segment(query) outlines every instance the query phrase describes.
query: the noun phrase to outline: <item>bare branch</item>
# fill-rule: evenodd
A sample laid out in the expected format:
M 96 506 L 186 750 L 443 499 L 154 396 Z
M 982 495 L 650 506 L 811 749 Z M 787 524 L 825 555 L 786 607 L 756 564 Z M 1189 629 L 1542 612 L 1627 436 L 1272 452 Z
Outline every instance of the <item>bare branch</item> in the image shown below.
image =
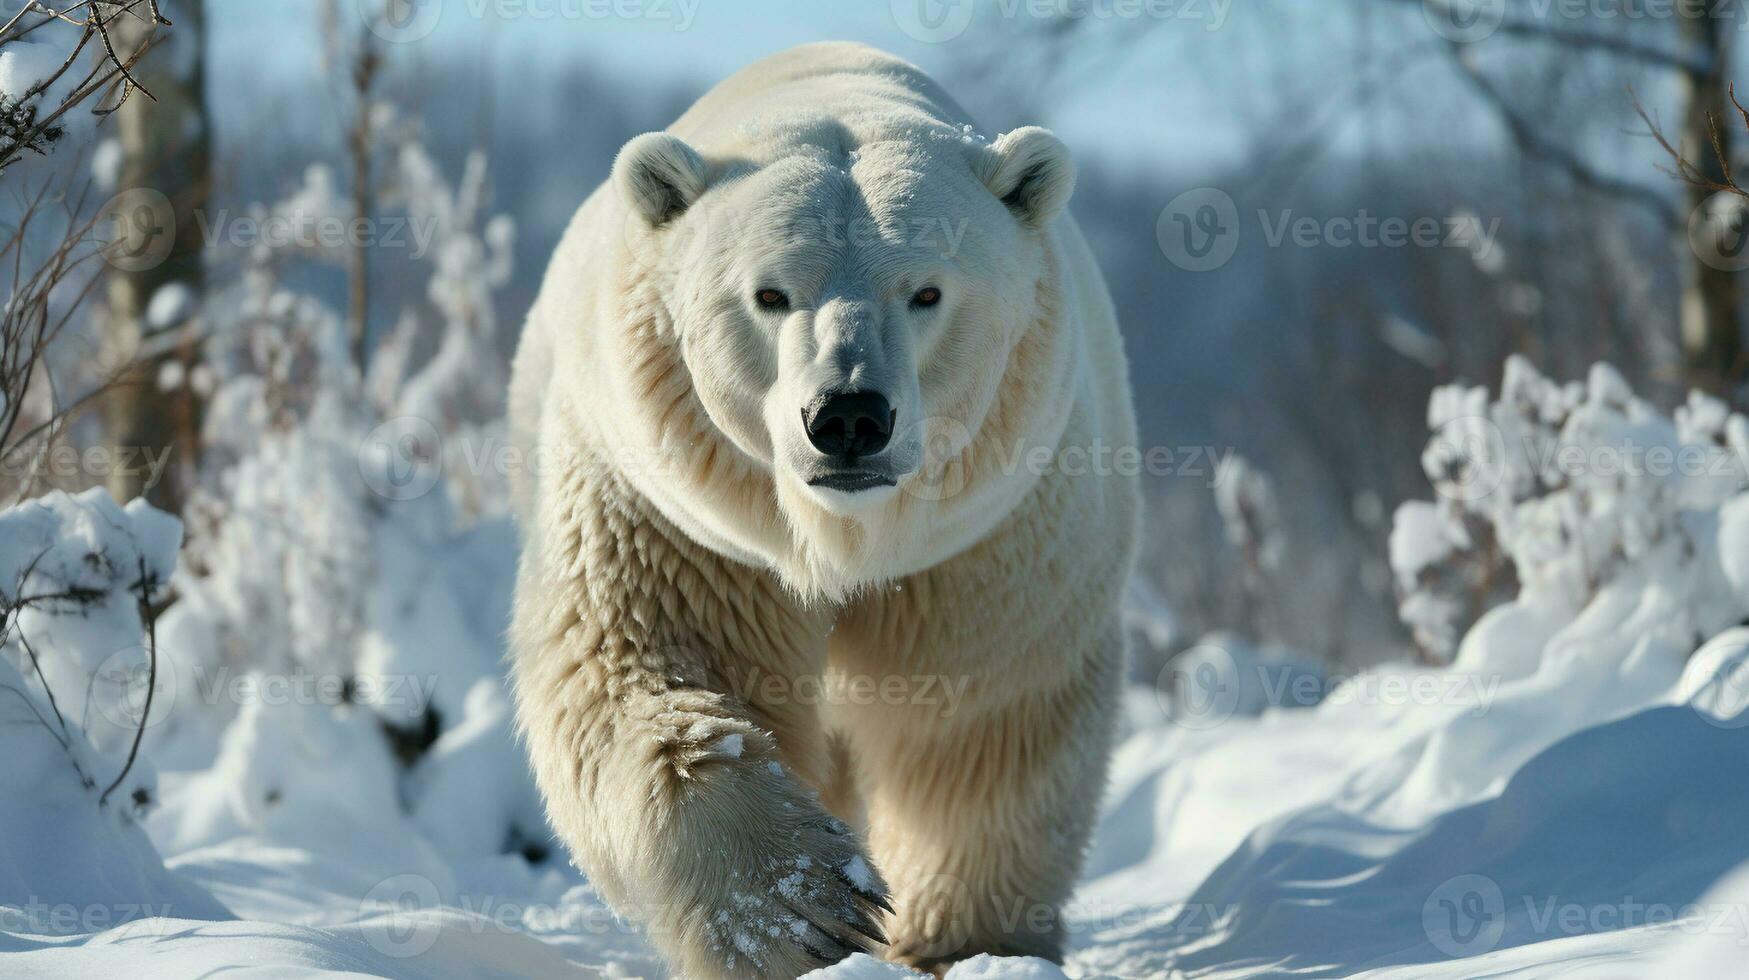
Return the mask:
M 1560 169 L 1576 183 L 1588 189 L 1624 199 L 1643 206 L 1667 227 L 1674 227 L 1677 220 L 1672 202 L 1651 188 L 1599 172 L 1581 157 L 1559 143 L 1544 137 L 1540 126 L 1522 113 L 1496 84 L 1463 57 L 1460 44 L 1449 46 L 1453 54 L 1452 60 L 1472 89 L 1494 108 L 1516 144 L 1526 152 Z
M 1730 155 L 1726 150 L 1720 120 L 1712 113 L 1706 114 L 1707 137 L 1722 178 L 1712 178 L 1701 165 L 1688 159 L 1681 150 L 1668 139 L 1660 126 L 1643 105 L 1637 95 L 1630 88 L 1630 96 L 1635 112 L 1646 125 L 1648 133 L 1672 160 L 1675 169 L 1659 168 L 1690 185 L 1712 192 L 1725 192 L 1749 199 L 1749 191 L 1740 185 L 1733 174 Z M 1729 99 L 1742 118 L 1745 128 L 1749 130 L 1749 112 L 1736 97 L 1733 82 L 1728 89 Z
M 57 69 L 31 86 L 21 97 L 4 101 L 8 116 L 4 145 L 0 145 L 0 173 L 26 149 L 40 153 L 60 135 L 57 121 L 73 108 L 119 82 L 121 93 L 112 106 L 95 105 L 91 111 L 100 116 L 114 112 L 136 89 L 152 99 L 156 97 L 140 83 L 131 70 L 156 42 L 156 28 L 170 23 L 162 17 L 154 0 L 86 0 L 57 11 L 36 0 L 31 0 L 0 28 L 0 46 L 23 39 L 49 23 L 63 22 L 81 28 L 78 40 Z M 99 39 L 105 55 L 52 111 L 38 118 L 40 98 L 70 71 L 94 36 Z M 137 49 L 124 58 L 115 45 L 109 29 L 116 17 L 128 14 L 139 17 L 142 5 L 152 26 Z M 105 6 L 115 9 L 106 15 Z
M 1553 45 L 1583 51 L 1597 51 L 1648 63 L 1656 66 L 1680 70 L 1694 74 L 1705 74 L 1713 69 L 1710 57 L 1697 58 L 1655 46 L 1646 45 L 1625 37 L 1586 31 L 1563 30 L 1538 21 L 1519 17 L 1506 17 L 1493 30 L 1493 34 L 1549 43 Z M 1399 0 L 1425 7 L 1430 12 L 1450 14 L 1452 9 L 1446 0 Z
M 106 23 L 97 8 L 93 7 L 92 22 L 97 33 L 100 37 L 111 62 L 117 66 L 124 81 L 124 89 L 123 102 L 126 98 L 127 86 L 137 89 L 148 98 L 157 101 L 155 96 L 128 71 L 128 65 L 133 62 L 124 63 L 116 51 Z
M 18 637 L 20 644 L 26 652 L 38 680 L 42 686 L 48 698 L 50 706 L 63 735 L 67 735 L 67 728 L 64 716 L 60 710 L 55 696 L 41 667 L 39 656 L 20 629 Z
M 128 755 L 123 767 L 114 780 L 100 795 L 99 806 L 104 806 L 115 789 L 123 783 L 136 761 L 141 742 L 148 723 L 155 689 L 158 657 L 155 636 L 156 611 L 152 609 L 152 597 L 153 579 L 142 556 L 139 562 L 142 611 L 145 615 L 148 643 L 148 675 L 146 692 L 141 714 Z

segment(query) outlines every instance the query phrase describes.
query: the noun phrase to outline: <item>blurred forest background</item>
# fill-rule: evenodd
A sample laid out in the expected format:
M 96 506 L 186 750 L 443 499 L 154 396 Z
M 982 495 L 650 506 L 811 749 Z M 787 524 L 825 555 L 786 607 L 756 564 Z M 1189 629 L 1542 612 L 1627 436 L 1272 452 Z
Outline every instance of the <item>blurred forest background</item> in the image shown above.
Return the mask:
M 204 372 L 262 353 L 299 313 L 265 301 L 264 274 L 337 312 L 364 388 L 405 409 L 408 386 L 442 392 L 434 415 L 483 427 L 499 416 L 508 355 L 562 228 L 628 137 L 664 126 L 711 84 L 755 58 L 807 40 L 866 41 L 920 64 L 959 97 L 989 135 L 1035 122 L 1056 130 L 1076 152 L 1082 175 L 1071 208 L 1094 246 L 1121 311 L 1145 445 L 1171 449 L 1176 470 L 1151 476 L 1137 607 L 1169 609 L 1174 629 L 1154 631 L 1140 673 L 1212 629 L 1355 668 L 1411 649 L 1385 548 L 1394 509 L 1428 491 L 1420 459 L 1431 389 L 1457 380 L 1496 386 L 1506 355 L 1521 353 L 1553 378 L 1576 378 L 1599 359 L 1619 365 L 1634 388 L 1667 408 L 1694 386 L 1742 407 L 1741 198 L 1679 180 L 1660 131 L 1701 180 L 1727 184 L 1744 132 L 1729 94 L 1749 13 L 1732 2 L 1417 0 L 898 0 L 864 3 L 793 0 L 280 0 L 178 0 L 133 70 L 142 89 L 110 116 L 79 119 L 51 158 L 11 147 L 4 219 L 18 234 L 6 266 L 16 281 L 73 228 L 115 223 L 142 248 L 171 213 L 162 258 L 89 263 L 70 276 L 80 297 L 48 355 L 54 390 L 23 406 L 19 433 L 65 408 L 75 412 L 40 438 L 73 445 L 175 446 L 163 481 L 113 474 L 112 488 L 183 513 L 199 543 L 202 473 L 218 473 L 226 415 L 294 411 L 265 384 L 242 402 Z M 266 250 L 237 229 L 240 216 L 298 213 L 366 217 L 376 239 Z M 6 497 L 88 484 L 90 475 L 8 465 Z M 1511 573 L 1494 560 L 1463 583 L 1479 612 Z M 1231 256 L 1211 269 L 1173 235 L 1202 228 Z M 151 23 L 117 10 L 114 44 L 136 51 Z M 1436 227 L 1413 243 L 1388 239 L 1386 220 Z M 275 377 L 300 391 L 299 373 L 318 370 L 291 353 Z M 141 211 L 139 188 L 164 196 Z

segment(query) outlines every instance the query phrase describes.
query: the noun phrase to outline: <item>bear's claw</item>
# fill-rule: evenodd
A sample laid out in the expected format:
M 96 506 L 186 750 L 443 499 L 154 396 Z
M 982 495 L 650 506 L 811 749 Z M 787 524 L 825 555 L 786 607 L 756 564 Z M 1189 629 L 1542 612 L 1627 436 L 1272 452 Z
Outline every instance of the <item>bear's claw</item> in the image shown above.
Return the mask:
M 693 973 L 703 976 L 790 978 L 861 952 L 879 955 L 887 943 L 881 917 L 892 908 L 884 881 L 869 862 L 852 828 L 821 810 L 817 797 L 792 781 L 781 768 L 774 769 L 756 758 L 727 761 L 687 787 L 692 837 L 712 842 L 694 859 L 716 865 L 709 871 L 690 875 L 702 888 L 683 902 L 696 910 L 700 944 L 688 958 Z M 758 821 L 744 819 L 747 814 L 759 814 Z

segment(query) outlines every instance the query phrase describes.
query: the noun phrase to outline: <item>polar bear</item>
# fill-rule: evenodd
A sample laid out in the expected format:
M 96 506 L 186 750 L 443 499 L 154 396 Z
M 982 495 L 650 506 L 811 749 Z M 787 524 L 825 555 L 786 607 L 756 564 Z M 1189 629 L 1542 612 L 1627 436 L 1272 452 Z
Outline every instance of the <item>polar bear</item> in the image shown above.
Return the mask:
M 631 139 L 559 243 L 516 353 L 510 394 L 512 439 L 526 461 L 512 481 L 523 541 L 511 638 L 518 721 L 554 828 L 607 901 L 645 924 L 652 942 L 685 977 L 792 977 L 861 949 L 936 972 L 974 953 L 1061 957 L 1062 907 L 1078 874 L 1104 778 L 1123 657 L 1119 607 L 1137 525 L 1137 481 L 1112 462 L 1136 444 L 1125 358 L 1107 289 L 1065 205 L 1075 178 L 1066 146 L 1036 126 L 985 141 L 962 110 L 918 68 L 865 46 L 833 43 L 801 47 L 756 63 L 712 89 L 667 130 Z

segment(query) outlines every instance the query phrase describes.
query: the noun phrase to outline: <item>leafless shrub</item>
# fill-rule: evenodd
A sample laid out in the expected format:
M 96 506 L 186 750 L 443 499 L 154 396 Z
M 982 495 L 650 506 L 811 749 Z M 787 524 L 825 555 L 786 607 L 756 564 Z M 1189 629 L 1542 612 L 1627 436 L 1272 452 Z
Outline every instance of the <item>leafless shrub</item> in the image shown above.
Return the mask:
M 0 46 L 20 40 L 45 27 L 60 22 L 80 28 L 79 38 L 60 66 L 21 95 L 0 95 L 0 173 L 27 151 L 43 154 L 65 132 L 60 121 L 74 108 L 95 98 L 94 114 L 105 115 L 120 107 L 136 89 L 149 98 L 153 98 L 130 71 L 151 45 L 157 28 L 171 24 L 161 14 L 156 0 L 92 0 L 52 6 L 39 0 L 31 0 L 0 28 Z M 143 17 L 152 28 L 137 49 L 123 54 L 116 46 L 111 32 L 118 17 Z M 56 106 L 44 113 L 40 98 L 71 72 L 78 80 Z M 95 43 L 103 52 L 80 76 L 78 66 L 82 55 Z
M 5 684 L 0 687 L 16 695 L 63 749 L 82 785 L 94 790 L 98 783 L 81 762 L 75 743 L 85 737 L 71 726 L 41 664 L 39 653 L 27 635 L 20 616 L 25 610 L 34 609 L 61 616 L 87 616 L 92 608 L 111 600 L 107 592 L 76 585 L 26 594 L 23 583 L 29 581 L 46 552 L 25 567 L 13 589 L 0 589 L 0 596 L 13 596 L 9 602 L 0 597 L 0 647 L 15 641 L 28 659 L 35 679 L 46 698 L 54 722 L 43 716 L 28 693 Z M 106 806 L 113 792 L 124 784 L 136 764 L 143 736 L 149 724 L 154 691 L 157 684 L 158 654 L 155 625 L 162 608 L 157 602 L 164 585 L 141 558 L 138 567 L 138 578 L 126 588 L 139 601 L 140 617 L 145 632 L 148 669 L 144 703 L 121 768 L 99 796 L 98 806 Z M 145 792 L 136 788 L 130 801 L 138 808 L 151 803 Z
M 92 235 L 94 219 L 73 223 L 44 258 L 38 260 L 27 254 L 32 230 L 51 217 L 52 187 L 45 185 L 28 198 L 18 222 L 0 245 L 0 264 L 4 264 L 12 285 L 0 314 L 0 472 L 16 474 L 15 499 L 27 497 L 36 481 L 33 469 L 23 465 L 31 452 L 49 446 L 65 420 L 99 394 L 106 385 L 70 399 L 63 398 L 46 366 L 47 352 L 100 281 L 94 260 L 102 254 Z
M 31 454 L 49 447 L 66 420 L 111 387 L 121 370 L 79 395 L 66 398 L 47 369 L 47 353 L 100 282 L 101 249 L 95 233 L 100 216 L 80 217 L 86 210 L 82 196 L 52 181 L 30 190 L 5 189 L 20 194 L 18 219 L 0 242 L 0 267 L 9 285 L 0 314 L 0 474 L 0 492 L 12 490 L 16 501 L 29 495 L 37 481 L 35 468 L 26 464 Z M 0 95 L 0 175 L 26 151 L 44 153 L 62 134 L 61 120 L 74 108 L 93 100 L 92 112 L 105 116 L 121 106 L 136 90 L 152 98 L 130 70 L 153 44 L 158 28 L 170 25 L 155 0 L 86 0 L 62 4 L 30 0 L 0 28 L 0 50 L 54 24 L 71 24 L 80 32 L 58 68 L 22 94 Z M 142 42 L 129 52 L 118 51 L 112 33 L 119 17 L 142 18 L 149 26 Z M 47 113 L 41 111 L 43 95 L 71 72 L 79 80 Z M 88 48 L 102 51 L 89 68 L 77 67 Z M 38 256 L 32 246 L 45 235 L 51 242 L 46 255 Z M 61 228 L 58 240 L 46 226 L 54 222 Z
M 1724 192 L 1749 199 L 1749 191 L 1739 184 L 1733 172 L 1727 136 L 1718 115 L 1709 112 L 1706 117 L 1706 132 L 1712 155 L 1721 176 L 1714 177 L 1704 162 L 1691 161 L 1682 150 L 1673 144 L 1635 94 L 1630 93 L 1634 110 L 1647 127 L 1648 132 L 1673 162 L 1673 168 L 1666 171 L 1687 183 L 1710 192 Z M 1741 118 L 1745 130 L 1749 132 L 1749 112 L 1736 97 L 1733 82 L 1728 89 L 1728 99 Z

